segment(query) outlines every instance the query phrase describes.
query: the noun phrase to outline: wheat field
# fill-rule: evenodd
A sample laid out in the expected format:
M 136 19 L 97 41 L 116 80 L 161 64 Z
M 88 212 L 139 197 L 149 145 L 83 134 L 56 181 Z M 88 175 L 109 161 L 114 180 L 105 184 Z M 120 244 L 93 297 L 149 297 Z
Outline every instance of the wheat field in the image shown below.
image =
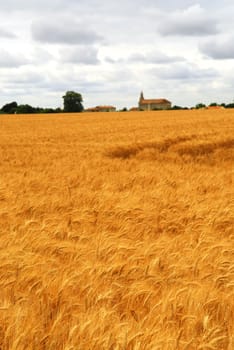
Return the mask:
M 233 241 L 234 205 L 233 186 L 234 110 L 215 111 L 179 111 L 42 115 L 0 116 L 0 350 L 225 350 L 234 350 L 234 260 Z

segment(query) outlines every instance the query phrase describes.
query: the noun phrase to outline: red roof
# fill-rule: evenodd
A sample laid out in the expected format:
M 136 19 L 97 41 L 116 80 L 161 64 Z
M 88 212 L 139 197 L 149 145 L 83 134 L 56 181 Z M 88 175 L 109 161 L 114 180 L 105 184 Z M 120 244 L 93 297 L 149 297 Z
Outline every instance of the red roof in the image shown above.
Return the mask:
M 208 106 L 207 109 L 224 109 L 224 107 L 222 106 Z
M 116 108 L 112 106 L 95 106 L 97 107 L 87 108 L 86 111 L 94 112 L 97 111 L 97 112 L 103 110 L 109 109 L 113 109 L 115 110 Z
M 107 106 L 109 105 L 105 106 L 106 105 L 102 106 L 97 106 L 96 108 L 105 109 L 116 108 L 113 106 Z
M 170 101 L 169 101 L 165 99 L 142 99 L 144 100 L 140 100 L 140 104 L 162 104 L 167 103 L 167 104 L 169 103 L 170 105 Z

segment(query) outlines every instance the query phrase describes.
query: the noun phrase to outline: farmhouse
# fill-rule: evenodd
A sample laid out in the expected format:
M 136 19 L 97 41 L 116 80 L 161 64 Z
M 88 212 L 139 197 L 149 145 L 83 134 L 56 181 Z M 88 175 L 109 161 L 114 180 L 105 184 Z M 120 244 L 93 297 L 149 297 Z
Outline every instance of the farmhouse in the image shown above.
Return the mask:
M 116 107 L 112 106 L 98 106 L 94 107 L 86 109 L 87 112 L 112 112 L 116 111 Z
M 209 106 L 207 107 L 206 108 L 206 109 L 213 110 L 219 110 L 226 109 L 222 106 Z
M 171 108 L 171 102 L 166 99 L 145 99 L 143 93 L 144 92 L 141 92 L 139 102 L 138 104 L 139 110 L 149 111 L 150 110 L 166 110 Z

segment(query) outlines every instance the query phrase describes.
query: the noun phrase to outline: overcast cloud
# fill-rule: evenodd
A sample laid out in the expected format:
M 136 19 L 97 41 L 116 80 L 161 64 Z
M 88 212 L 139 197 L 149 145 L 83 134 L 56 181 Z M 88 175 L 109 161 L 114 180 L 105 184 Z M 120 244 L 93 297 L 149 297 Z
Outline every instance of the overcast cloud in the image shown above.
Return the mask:
M 9 39 L 16 38 L 16 36 L 13 32 L 9 31 L 4 28 L 1 28 L 0 26 L 0 38 L 5 38 Z
M 184 36 L 204 36 L 218 34 L 217 21 L 215 18 L 205 11 L 206 10 L 197 4 L 187 8 L 183 10 L 178 10 L 173 13 L 170 13 L 165 16 L 162 16 L 162 20 L 158 28 L 160 33 L 165 36 L 173 36 L 177 35 Z
M 234 59 L 234 36 L 228 37 L 224 37 L 212 39 L 205 42 L 200 45 L 200 50 L 206 55 L 211 58 L 219 60 L 226 59 Z
M 88 46 L 79 46 L 66 49 L 61 49 L 60 52 L 60 56 L 61 62 L 67 63 L 71 63 L 79 65 L 79 64 L 84 65 L 96 65 L 100 63 L 99 59 L 98 58 L 98 50 L 96 47 L 90 46 L 86 45 Z
M 85 108 L 101 104 L 111 104 L 119 108 L 136 106 L 141 89 L 147 98 L 168 98 L 173 104 L 192 106 L 199 102 L 233 102 L 233 79 L 231 79 L 234 61 L 233 28 L 234 5 L 232 0 L 217 1 L 167 0 L 119 0 L 118 2 L 110 0 L 10 0 L 6 1 L 0 0 L 0 78 L 0 105 L 16 100 L 17 102 L 52 107 L 62 106 L 62 96 L 68 89 L 80 92 L 83 96 Z
M 0 47 L 0 68 L 17 68 L 21 66 L 26 65 L 29 63 L 28 61 L 23 55 L 15 53 L 10 53 L 4 49 L 1 49 Z
M 61 17 L 48 22 L 46 19 L 40 21 L 36 21 L 32 26 L 32 35 L 33 39 L 42 43 L 59 44 L 72 45 L 76 45 L 93 44 L 97 42 L 103 41 L 103 38 L 95 32 L 89 29 L 87 25 L 84 23 L 69 19 L 68 17 L 65 18 Z

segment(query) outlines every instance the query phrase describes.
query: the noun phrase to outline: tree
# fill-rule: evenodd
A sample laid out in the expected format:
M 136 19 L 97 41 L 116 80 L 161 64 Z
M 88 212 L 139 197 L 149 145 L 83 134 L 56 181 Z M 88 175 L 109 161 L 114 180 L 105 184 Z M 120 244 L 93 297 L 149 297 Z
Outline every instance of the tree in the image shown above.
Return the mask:
M 64 111 L 67 112 L 82 112 L 84 108 L 83 109 L 82 100 L 83 102 L 82 96 L 81 94 L 73 91 L 67 91 L 65 95 L 63 96 L 64 102 Z
M 33 107 L 27 104 L 21 104 L 23 105 L 18 105 L 18 107 L 16 109 L 16 113 L 19 114 L 31 114 L 36 113 L 36 109 Z
M 17 106 L 17 102 L 12 102 L 7 104 L 6 104 L 1 108 L 2 112 L 9 114 L 11 114 L 15 113 L 16 110 L 18 105 Z
M 234 103 L 230 103 L 226 105 L 226 108 L 234 108 Z
M 206 106 L 206 105 L 202 103 L 198 103 L 195 107 L 197 109 L 205 108 Z
M 171 107 L 171 110 L 181 110 L 185 108 L 177 105 L 175 105 Z

